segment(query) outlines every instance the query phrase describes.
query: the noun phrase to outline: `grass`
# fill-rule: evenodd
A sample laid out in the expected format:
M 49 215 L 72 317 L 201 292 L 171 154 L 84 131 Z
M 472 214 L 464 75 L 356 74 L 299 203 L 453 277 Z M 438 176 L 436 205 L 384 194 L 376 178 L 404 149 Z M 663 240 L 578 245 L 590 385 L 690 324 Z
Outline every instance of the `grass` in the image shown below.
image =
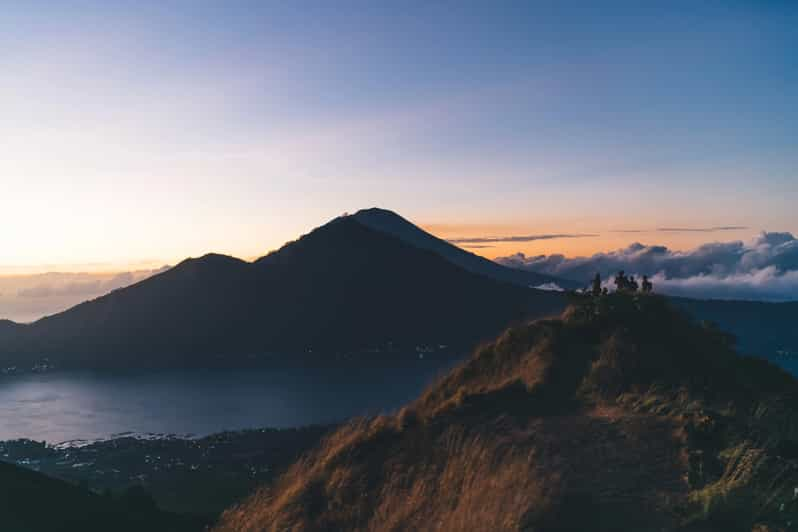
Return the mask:
M 737 357 L 731 339 L 710 325 L 695 324 L 658 297 L 613 296 L 580 299 L 557 320 L 543 320 L 511 328 L 442 378 L 396 415 L 356 420 L 336 432 L 289 470 L 274 486 L 266 487 L 224 514 L 216 530 L 508 530 L 685 531 L 790 530 L 798 520 L 798 504 L 792 488 L 798 487 L 798 461 L 787 456 L 798 438 L 798 383 L 768 363 Z

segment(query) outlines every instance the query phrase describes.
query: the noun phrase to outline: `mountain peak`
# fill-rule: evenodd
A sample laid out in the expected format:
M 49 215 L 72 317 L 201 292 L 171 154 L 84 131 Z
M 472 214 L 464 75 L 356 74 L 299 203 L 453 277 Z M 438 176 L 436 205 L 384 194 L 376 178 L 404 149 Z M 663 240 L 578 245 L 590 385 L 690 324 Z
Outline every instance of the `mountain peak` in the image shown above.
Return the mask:
M 356 221 L 375 230 L 391 235 L 419 248 L 434 252 L 454 264 L 473 273 L 492 278 L 496 280 L 526 287 L 536 287 L 544 285 L 555 285 L 561 288 L 579 288 L 579 283 L 551 276 L 509 268 L 456 246 L 423 230 L 395 212 L 380 208 L 375 207 L 361 210 L 350 217 Z
M 361 209 L 351 215 L 356 218 L 377 217 L 390 218 L 403 220 L 407 221 L 404 218 L 394 211 L 387 209 L 379 207 L 372 207 L 368 208 Z
M 247 262 L 232 256 L 218 253 L 207 253 L 199 257 L 189 257 L 180 262 L 177 266 L 202 263 L 207 264 L 241 264 Z
M 0 360 L 27 364 L 35 357 L 47 356 L 62 367 L 134 367 L 144 365 L 193 366 L 211 364 L 236 364 L 244 356 L 279 352 L 287 354 L 306 353 L 311 346 L 314 353 L 363 352 L 388 345 L 409 349 L 422 345 L 445 345 L 459 349 L 490 336 L 517 318 L 533 315 L 546 315 L 562 309 L 564 299 L 557 294 L 531 291 L 459 268 L 441 256 L 371 227 L 350 216 L 343 216 L 328 223 L 252 263 L 224 255 L 210 254 L 185 260 L 172 269 L 40 321 L 22 329 L 0 327 Z

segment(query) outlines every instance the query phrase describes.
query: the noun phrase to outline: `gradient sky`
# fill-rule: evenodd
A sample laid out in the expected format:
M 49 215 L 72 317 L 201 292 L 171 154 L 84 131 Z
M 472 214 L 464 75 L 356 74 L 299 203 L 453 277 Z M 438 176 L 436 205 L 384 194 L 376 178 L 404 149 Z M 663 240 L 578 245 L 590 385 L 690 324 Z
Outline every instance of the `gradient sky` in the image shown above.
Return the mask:
M 379 2 L 107 1 L 3 1 L 0 34 L 0 272 L 76 269 L 152 268 L 213 250 L 247 258 L 258 256 L 342 212 L 377 205 L 392 209 L 446 238 L 552 234 L 594 234 L 598 236 L 494 244 L 474 250 L 491 257 L 514 251 L 577 254 L 616 248 L 636 240 L 684 249 L 709 240 L 745 239 L 762 230 L 798 232 L 798 2 L 439 2 Z M 722 226 L 746 227 L 717 232 L 652 230 L 659 228 L 709 228 Z

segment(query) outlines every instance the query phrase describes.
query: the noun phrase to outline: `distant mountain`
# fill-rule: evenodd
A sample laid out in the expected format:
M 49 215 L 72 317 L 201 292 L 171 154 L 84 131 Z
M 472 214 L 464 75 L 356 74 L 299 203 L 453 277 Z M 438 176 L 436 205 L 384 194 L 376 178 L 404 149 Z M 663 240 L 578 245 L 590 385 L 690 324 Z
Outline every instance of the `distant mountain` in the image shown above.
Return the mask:
M 205 524 L 203 520 L 160 511 L 145 494 L 134 495 L 135 491 L 126 496 L 108 496 L 98 495 L 87 490 L 10 464 L 0 462 L 0 530 L 11 532 L 106 532 L 111 530 L 121 532 L 137 532 L 143 530 L 155 532 L 185 532 L 202 530 Z
M 238 363 L 271 353 L 344 352 L 356 350 L 399 348 L 411 349 L 419 345 L 467 346 L 493 334 L 513 320 L 559 312 L 565 304 L 560 294 L 520 287 L 466 271 L 433 252 L 412 245 L 389 234 L 369 228 L 352 217 L 340 217 L 253 263 L 219 255 L 190 259 L 158 275 L 28 325 L 9 326 L 5 334 L 0 333 L 0 364 L 26 364 L 46 358 L 60 366 L 109 367 L 183 366 Z
M 674 305 L 686 311 L 697 319 L 716 323 L 719 328 L 736 336 L 738 350 L 744 354 L 762 356 L 798 375 L 798 326 L 798 302 L 773 303 L 769 302 L 723 300 L 701 300 L 674 297 L 670 298 Z
M 798 381 L 765 361 L 737 356 L 726 337 L 713 328 L 694 323 L 659 296 L 633 297 L 613 294 L 596 300 L 588 297 L 567 310 L 560 319 L 543 320 L 510 328 L 396 414 L 351 422 L 339 429 L 271 486 L 262 488 L 223 515 L 216 532 L 300 530 L 460 530 L 567 532 L 665 531 L 710 532 L 790 531 L 798 519 Z
M 185 261 L 158 275 L 28 325 L 0 319 L 0 368 L 14 365 L 29 367 L 46 359 L 60 367 L 123 367 L 235 365 L 289 360 L 298 353 L 330 360 L 329 355 L 369 351 L 383 357 L 390 350 L 408 352 L 418 346 L 448 345 L 458 352 L 492 335 L 512 321 L 560 312 L 566 304 L 565 294 L 527 288 L 550 281 L 567 287 L 563 280 L 507 268 L 467 252 L 426 233 L 395 213 L 380 209 L 369 209 L 336 219 L 253 263 L 214 253 Z M 794 325 L 798 310 L 798 303 L 766 303 L 672 299 L 699 320 L 710 320 L 737 336 L 742 353 L 761 355 L 798 373 L 798 329 Z
M 548 275 L 510 268 L 469 252 L 446 241 L 431 235 L 392 211 L 378 208 L 372 208 L 359 211 L 351 216 L 359 222 L 373 229 L 395 236 L 416 247 L 432 251 L 465 270 L 498 280 L 528 287 L 534 287 L 550 283 L 556 284 L 564 289 L 574 289 L 583 287 L 583 283 Z

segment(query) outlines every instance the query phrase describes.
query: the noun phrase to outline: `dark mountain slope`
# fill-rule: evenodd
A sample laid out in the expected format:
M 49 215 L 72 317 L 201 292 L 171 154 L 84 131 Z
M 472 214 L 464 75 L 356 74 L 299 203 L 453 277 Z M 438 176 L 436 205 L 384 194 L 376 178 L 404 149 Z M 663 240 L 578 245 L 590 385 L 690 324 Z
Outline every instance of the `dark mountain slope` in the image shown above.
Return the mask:
M 203 522 L 160 511 L 144 497 L 134 497 L 114 498 L 97 495 L 86 490 L 13 465 L 0 462 L 0 528 L 5 532 L 104 532 L 108 531 L 133 532 L 144 530 L 155 532 L 165 532 L 198 531 L 203 529 Z
M 105 296 L 83 303 L 63 312 L 24 326 L 0 348 L 3 358 L 15 361 L 46 357 L 59 364 L 125 366 L 139 361 L 144 365 L 157 365 L 159 355 L 169 357 L 161 360 L 167 363 L 189 352 L 207 353 L 209 348 L 228 345 L 233 352 L 239 348 L 240 317 L 247 312 L 247 301 L 237 296 L 250 283 L 251 265 L 233 258 L 216 255 L 207 255 L 198 259 L 188 259 L 170 270 L 128 287 L 116 290 Z
M 550 314 L 563 308 L 563 299 L 559 294 L 518 287 L 464 271 L 430 251 L 420 249 L 345 217 L 337 219 L 251 264 L 217 254 L 188 260 L 161 274 L 18 329 L 0 340 L 0 360 L 8 362 L 28 361 L 45 357 L 63 366 L 106 366 L 201 365 L 236 362 L 250 355 L 274 352 L 323 352 L 357 350 L 391 345 L 408 347 L 424 344 L 464 346 L 493 334 L 513 320 L 525 316 Z
M 116 367 L 177 366 L 239 364 L 263 357 L 268 353 L 339 352 L 376 348 L 413 346 L 424 344 L 464 346 L 489 336 L 524 314 L 538 316 L 561 310 L 565 303 L 562 294 L 528 289 L 528 274 L 505 268 L 436 239 L 390 211 L 370 209 L 334 221 L 252 264 L 218 254 L 190 259 L 161 274 L 25 326 L 0 320 L 0 364 L 28 367 L 47 358 L 61 366 Z M 783 304 L 675 299 L 676 303 L 698 319 L 713 321 L 739 338 L 741 352 L 763 356 L 798 372 L 798 338 L 794 324 L 798 314 L 798 303 Z
M 557 320 L 539 321 L 507 330 L 497 341 L 482 348 L 398 414 L 354 422 L 338 431 L 286 473 L 280 481 L 226 512 L 217 530 L 438 530 L 619 531 L 789 531 L 798 518 L 798 381 L 766 362 L 737 356 L 725 335 L 693 323 L 661 298 L 614 295 L 595 300 L 584 298 Z
M 490 277 L 494 279 L 524 286 L 537 286 L 547 283 L 555 283 L 564 288 L 579 288 L 583 285 L 577 282 L 548 275 L 509 268 L 455 246 L 424 231 L 392 211 L 376 208 L 372 208 L 359 211 L 351 216 L 359 222 L 373 229 L 395 236 L 416 247 L 432 251 L 443 257 L 454 264 L 471 272 Z
M 674 302 L 697 319 L 715 322 L 722 329 L 735 335 L 739 340 L 740 352 L 764 357 L 792 370 L 798 375 L 798 327 L 794 326 L 798 318 L 798 303 L 771 303 L 748 301 L 710 301 L 681 298 L 673 298 Z M 433 251 L 450 261 L 470 271 L 508 282 L 526 286 L 553 282 L 564 288 L 583 288 L 585 283 L 506 267 L 452 245 L 427 233 L 392 211 L 376 208 L 360 210 L 351 217 L 374 229 L 394 235 L 415 246 Z
M 747 301 L 699 300 L 680 298 L 672 298 L 674 304 L 699 319 L 714 322 L 723 330 L 734 334 L 738 341 L 739 350 L 746 354 L 761 356 L 790 369 L 798 376 L 798 302 L 774 303 Z

